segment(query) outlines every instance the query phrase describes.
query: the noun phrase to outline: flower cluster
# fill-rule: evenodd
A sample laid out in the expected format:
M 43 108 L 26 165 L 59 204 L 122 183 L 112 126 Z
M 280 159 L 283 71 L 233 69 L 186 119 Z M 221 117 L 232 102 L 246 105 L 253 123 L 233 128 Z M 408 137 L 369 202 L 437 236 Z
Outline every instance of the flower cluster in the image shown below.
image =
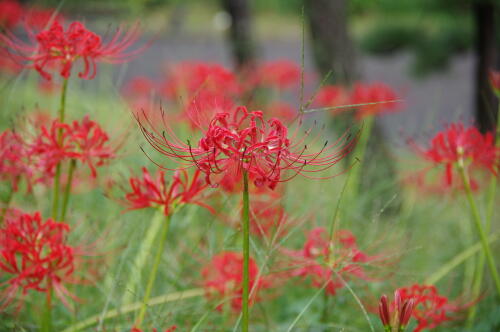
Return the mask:
M 368 84 L 357 82 L 350 93 L 340 86 L 329 85 L 322 87 L 318 92 L 314 100 L 314 104 L 319 107 L 339 107 L 332 110 L 335 115 L 339 111 L 347 109 L 347 106 L 351 104 L 353 105 L 366 104 L 366 105 L 355 106 L 356 110 L 355 119 L 360 120 L 366 117 L 388 112 L 395 112 L 400 110 L 400 106 L 399 99 L 395 91 L 389 85 L 379 82 Z M 346 108 L 340 107 L 347 104 Z
M 453 302 L 450 302 L 448 298 L 439 294 L 435 286 L 431 285 L 423 285 L 415 284 L 411 286 L 398 289 L 402 302 L 410 299 L 414 301 L 414 306 L 412 316 L 417 320 L 418 325 L 412 332 L 419 332 L 425 329 L 432 329 L 444 322 L 455 319 L 450 314 L 463 310 L 467 307 Z
M 500 149 L 495 146 L 494 137 L 491 133 L 482 134 L 475 126 L 465 128 L 463 124 L 455 123 L 450 125 L 445 129 L 437 133 L 432 139 L 428 148 L 423 148 L 412 142 L 411 143 L 419 154 L 435 166 L 444 166 L 445 172 L 444 171 L 443 183 L 446 187 L 450 187 L 456 183 L 456 168 L 459 164 L 466 169 L 472 183 L 475 183 L 473 176 L 474 171 L 481 171 L 497 176 L 500 163 Z
M 175 173 L 170 183 L 167 183 L 164 172 L 158 169 L 156 176 L 152 177 L 147 168 L 142 168 L 142 178 L 132 177 L 130 179 L 131 192 L 127 193 L 125 198 L 129 206 L 129 210 L 140 209 L 151 207 L 158 207 L 163 209 L 163 213 L 167 216 L 172 214 L 175 209 L 180 206 L 186 204 L 193 204 L 201 206 L 214 213 L 215 211 L 201 199 L 201 193 L 206 189 L 207 185 L 204 181 L 200 179 L 200 171 L 197 169 L 190 180 L 187 170 L 180 170 Z
M 109 137 L 99 125 L 85 116 L 80 122 L 76 121 L 70 124 L 62 123 L 57 120 L 52 121 L 50 127 L 42 126 L 40 134 L 32 144 L 31 153 L 36 160 L 38 168 L 42 171 L 45 176 L 52 177 L 58 164 L 64 160 L 75 159 L 88 166 L 94 178 L 97 174 L 97 167 L 104 165 L 109 160 L 114 158 L 114 153 L 108 143 Z
M 100 36 L 89 30 L 80 22 L 72 22 L 66 30 L 60 22 L 55 20 L 48 29 L 41 31 L 34 36 L 30 34 L 32 45 L 25 43 L 11 33 L 0 35 L 0 40 L 10 49 L 12 57 L 20 62 L 25 62 L 28 66 L 36 69 L 43 78 L 50 80 L 53 76 L 48 72 L 55 67 L 61 76 L 66 79 L 70 77 L 72 69 L 77 61 L 82 63 L 83 67 L 78 76 L 84 79 L 93 79 L 96 74 L 96 66 L 98 61 L 103 61 L 113 63 L 125 62 L 140 52 L 141 48 L 129 51 L 130 47 L 138 38 L 138 32 L 136 28 L 126 32 L 118 30 L 108 43 L 103 43 Z
M 39 212 L 32 214 L 23 213 L 8 217 L 0 231 L 0 268 L 5 275 L 11 277 L 2 284 L 8 286 L 2 293 L 2 307 L 9 305 L 17 296 L 20 289 L 23 296 L 30 290 L 42 292 L 50 292 L 54 290 L 55 294 L 67 305 L 66 297 L 71 295 L 63 284 L 71 281 L 71 277 L 74 271 L 76 250 L 66 243 L 66 237 L 70 229 L 68 225 L 51 219 L 43 220 Z
M 288 135 L 288 129 L 282 122 L 274 118 L 264 122 L 262 111 L 249 112 L 245 107 L 239 107 L 232 113 L 222 112 L 216 114 L 205 131 L 197 146 L 192 146 L 189 142 L 185 144 L 178 139 L 165 121 L 162 122 L 166 127 L 164 131 L 160 131 L 149 121 L 149 129 L 137 118 L 141 129 L 147 140 L 156 150 L 188 167 L 194 165 L 204 173 L 207 183 L 214 184 L 221 182 L 225 175 L 236 176 L 240 180 L 244 171 L 248 173 L 249 177 L 257 187 L 267 186 L 273 190 L 279 182 L 284 182 L 299 174 L 309 177 L 307 173 L 322 171 L 332 167 L 350 152 L 355 143 L 356 139 L 347 135 L 341 137 L 338 141 L 331 144 L 325 143 L 320 152 L 310 153 L 307 146 L 304 142 L 305 136 L 294 143 Z M 283 176 L 284 170 L 293 172 L 288 178 Z
M 211 261 L 202 269 L 203 284 L 206 291 L 206 296 L 210 299 L 216 299 L 229 300 L 231 307 L 234 311 L 241 311 L 242 301 L 243 254 L 229 251 L 220 253 L 213 257 Z M 250 257 L 249 264 L 249 277 L 250 303 L 253 303 L 259 299 L 258 294 L 259 290 L 270 285 L 265 279 L 261 277 L 256 262 Z M 221 304 L 216 307 L 221 311 L 224 304 Z
M 286 250 L 283 252 L 292 258 L 292 270 L 291 275 L 305 278 L 309 276 L 314 287 L 320 288 L 325 287 L 325 291 L 331 295 L 335 295 L 337 290 L 344 287 L 345 280 L 351 277 L 367 280 L 369 279 L 362 265 L 360 264 L 366 264 L 374 259 L 358 249 L 355 236 L 349 230 L 340 230 L 335 233 L 333 241 L 329 240 L 327 230 L 321 227 L 318 227 L 309 232 L 308 236 L 303 248 L 298 251 Z

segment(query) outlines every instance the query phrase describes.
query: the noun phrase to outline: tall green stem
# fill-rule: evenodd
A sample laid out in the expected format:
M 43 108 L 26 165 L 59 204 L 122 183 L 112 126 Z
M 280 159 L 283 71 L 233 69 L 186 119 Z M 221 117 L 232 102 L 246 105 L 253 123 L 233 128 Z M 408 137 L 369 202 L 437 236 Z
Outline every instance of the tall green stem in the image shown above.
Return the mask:
M 149 277 L 144 296 L 140 310 L 138 315 L 136 319 L 135 327 L 140 328 L 145 316 L 151 294 L 161 260 L 165 245 L 168 233 L 170 221 L 170 216 L 167 216 L 165 221 L 162 226 L 158 245 L 158 249 L 155 256 L 153 266 Z
M 53 287 L 49 286 L 46 292 L 46 301 L 43 314 L 41 318 L 41 326 L 40 331 L 43 332 L 51 332 L 52 330 L 52 288 Z
M 61 170 L 61 166 L 59 162 L 56 166 L 53 191 L 52 210 L 52 218 L 56 219 L 57 217 L 59 198 L 60 182 Z M 65 118 L 65 110 L 67 90 L 68 83 L 68 79 L 64 79 L 61 94 L 60 105 L 58 114 L 58 118 L 59 122 L 63 123 Z M 58 134 L 58 145 L 62 144 L 62 129 L 59 129 Z
M 500 296 L 500 278 L 498 274 L 489 243 L 484 230 L 482 223 L 480 214 L 476 204 L 473 198 L 471 189 L 470 182 L 465 172 L 463 160 L 458 161 L 458 169 L 464 185 L 468 202 L 470 206 L 474 223 L 482 244 L 485 257 L 489 267 L 492 278 L 493 278 L 498 295 Z
M 76 159 L 71 159 L 68 171 L 68 176 L 66 186 L 63 195 L 62 205 L 62 209 L 60 219 L 62 221 L 64 221 L 66 216 L 67 208 L 69 201 L 73 179 L 73 175 L 76 165 Z
M 243 192 L 243 217 L 242 215 L 243 223 L 243 256 L 244 260 L 243 269 L 243 281 L 242 304 L 242 332 L 248 332 L 249 326 L 249 255 L 249 241 L 250 237 L 249 224 L 249 201 L 248 178 L 248 173 L 244 169 L 243 174 L 244 185 Z

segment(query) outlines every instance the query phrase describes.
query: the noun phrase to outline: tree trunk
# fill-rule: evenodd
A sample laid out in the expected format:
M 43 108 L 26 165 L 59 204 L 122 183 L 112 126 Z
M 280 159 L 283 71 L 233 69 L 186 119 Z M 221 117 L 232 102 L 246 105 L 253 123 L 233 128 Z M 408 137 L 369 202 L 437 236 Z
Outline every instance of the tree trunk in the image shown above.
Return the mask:
M 348 33 L 347 16 L 347 1 L 343 0 L 304 0 L 304 4 L 305 14 L 309 25 L 313 51 L 316 66 L 319 72 L 324 75 L 331 71 L 330 79 L 331 83 L 349 84 L 356 78 L 354 52 L 354 48 Z
M 231 18 L 231 24 L 229 32 L 229 37 L 232 49 L 233 56 L 236 63 L 237 68 L 242 69 L 251 66 L 255 60 L 255 49 L 251 29 L 251 12 L 248 0 L 222 0 L 223 9 L 228 12 Z
M 476 54 L 475 81 L 475 117 L 478 127 L 483 132 L 494 131 L 498 114 L 497 100 L 489 85 L 488 74 L 489 70 L 496 69 L 497 61 L 497 54 L 495 32 L 495 6 L 493 2 L 485 1 L 475 1 L 473 5 L 474 16 L 476 32 L 475 50 Z

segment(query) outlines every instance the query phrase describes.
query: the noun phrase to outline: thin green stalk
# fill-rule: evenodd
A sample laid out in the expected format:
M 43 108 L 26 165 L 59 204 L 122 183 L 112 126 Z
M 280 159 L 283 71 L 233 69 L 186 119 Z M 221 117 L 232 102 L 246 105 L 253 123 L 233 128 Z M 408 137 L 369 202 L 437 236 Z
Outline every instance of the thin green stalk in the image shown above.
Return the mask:
M 242 304 L 242 332 L 248 332 L 249 326 L 249 258 L 250 244 L 249 237 L 250 239 L 249 222 L 249 200 L 248 177 L 248 173 L 244 169 L 243 174 L 244 185 L 243 192 L 243 256 L 244 260 L 243 269 L 243 281 Z
M 62 221 L 64 221 L 66 216 L 67 208 L 69 201 L 70 197 L 74 171 L 76 167 L 76 159 L 71 159 L 68 171 L 68 176 L 66 186 L 63 194 L 62 205 L 62 209 L 60 219 Z
M 364 122 L 364 127 L 362 131 L 358 142 L 353 153 L 353 156 L 361 161 L 360 165 L 354 167 L 350 170 L 350 174 L 351 178 L 348 193 L 348 201 L 352 203 L 352 200 L 356 199 L 360 190 L 360 181 L 362 169 L 365 162 L 364 158 L 365 158 L 368 142 L 370 138 L 375 119 L 375 116 L 368 116 Z
M 56 219 L 57 217 L 59 198 L 60 182 L 61 170 L 61 166 L 59 162 L 56 166 L 53 191 L 52 210 L 51 214 L 53 219 Z M 60 105 L 58 115 L 58 119 L 60 123 L 64 122 L 65 116 L 66 97 L 67 93 L 68 79 L 64 79 L 61 94 Z M 58 138 L 57 136 L 59 146 L 62 142 L 62 129 L 59 129 L 58 134 Z
M 9 208 L 9 207 L 14 195 L 14 190 L 12 186 L 9 189 L 9 191 L 3 203 L 3 207 L 0 210 L 0 225 L 2 224 L 6 213 Z
M 499 277 L 488 240 L 482 224 L 481 217 L 478 209 L 473 198 L 469 180 L 465 172 L 463 161 L 464 160 L 460 160 L 458 164 L 458 169 L 464 185 L 467 199 L 469 203 L 471 210 L 476 229 L 479 235 L 482 244 L 485 257 L 489 267 L 492 278 L 493 278 L 498 295 L 500 296 L 500 277 Z
M 146 288 L 145 294 L 143 299 L 141 308 L 136 320 L 135 327 L 140 328 L 145 316 L 146 311 L 148 306 L 148 302 L 153 288 L 157 273 L 161 260 L 165 245 L 169 227 L 170 221 L 170 216 L 167 216 L 162 228 L 159 240 L 158 246 L 158 250 L 156 254 L 151 272 L 149 276 L 148 282 Z
M 46 292 L 46 300 L 43 314 L 41 318 L 41 326 L 40 331 L 43 332 L 51 332 L 52 330 L 52 287 L 49 286 L 49 287 Z

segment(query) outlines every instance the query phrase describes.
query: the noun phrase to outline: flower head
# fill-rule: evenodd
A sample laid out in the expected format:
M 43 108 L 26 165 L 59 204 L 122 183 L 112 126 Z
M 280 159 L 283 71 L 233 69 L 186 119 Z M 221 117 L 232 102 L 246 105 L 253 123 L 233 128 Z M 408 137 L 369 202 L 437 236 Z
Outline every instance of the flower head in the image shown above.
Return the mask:
M 40 134 L 31 145 L 31 153 L 37 161 L 38 167 L 45 176 L 52 177 L 57 165 L 64 160 L 75 159 L 88 166 L 94 178 L 97 174 L 97 167 L 104 165 L 109 160 L 115 157 L 113 151 L 108 145 L 109 137 L 97 123 L 85 116 L 80 122 L 75 121 L 71 124 L 62 123 L 55 119 L 51 124 L 50 127 L 42 126 Z
M 358 106 L 356 114 L 356 119 L 361 119 L 367 116 L 388 112 L 395 112 L 400 110 L 399 105 L 397 102 L 399 98 L 394 90 L 384 83 L 377 82 L 370 84 L 366 84 L 356 83 L 350 97 L 352 104 L 367 104 L 374 103 L 370 105 Z
M 1 286 L 8 286 L 3 292 L 1 298 L 4 307 L 10 304 L 20 289 L 22 297 L 30 290 L 42 292 L 50 292 L 51 290 L 66 303 L 66 297 L 71 295 L 63 284 L 71 281 L 71 277 L 74 271 L 75 249 L 67 244 L 66 237 L 70 229 L 67 224 L 53 221 L 52 219 L 42 220 L 41 213 L 37 212 L 33 214 L 22 213 L 13 218 L 7 218 L 0 231 L 0 269 L 8 278 Z
M 494 136 L 490 133 L 482 134 L 477 128 L 473 126 L 466 128 L 461 124 L 451 124 L 444 130 L 436 134 L 434 138 L 431 140 L 430 145 L 427 149 L 422 148 L 415 144 L 413 145 L 419 153 L 427 160 L 431 162 L 435 165 L 442 165 L 445 169 L 445 184 L 450 187 L 454 182 L 455 166 L 459 163 L 463 163 L 470 175 L 473 170 L 484 170 L 496 176 L 500 165 L 500 149 L 494 145 Z
M 49 73 L 55 67 L 62 78 L 69 78 L 73 67 L 77 62 L 82 62 L 83 68 L 77 76 L 84 79 L 93 79 L 96 74 L 97 62 L 101 61 L 113 63 L 124 62 L 139 53 L 142 49 L 129 50 L 131 46 L 138 38 L 137 28 L 125 33 L 120 29 L 116 32 L 109 42 L 104 43 L 99 35 L 89 30 L 80 22 L 72 22 L 66 30 L 60 22 L 55 20 L 48 29 L 42 31 L 35 35 L 30 31 L 31 45 L 25 43 L 10 33 L 0 36 L 0 38 L 12 52 L 12 56 L 22 62 L 27 62 L 28 66 L 36 69 L 43 78 L 50 80 L 53 74 Z
M 385 295 L 382 296 L 379 302 L 379 316 L 386 332 L 403 332 L 408 324 L 411 317 L 414 305 L 415 302 L 413 298 L 407 299 L 402 300 L 401 295 L 399 290 L 396 290 L 394 296 L 394 301 L 389 304 L 387 296 Z
M 439 294 L 435 286 L 415 284 L 411 286 L 402 288 L 398 290 L 402 302 L 412 299 L 414 302 L 414 306 L 412 316 L 417 320 L 418 325 L 412 332 L 419 332 L 426 329 L 432 329 L 447 321 L 453 320 L 453 317 L 449 314 L 463 310 L 466 306 L 451 302 L 450 302 L 448 298 Z
M 205 266 L 202 271 L 203 283 L 208 298 L 230 299 L 231 308 L 235 311 L 240 311 L 242 303 L 243 254 L 229 251 L 220 253 L 213 257 L 210 263 Z M 270 285 L 260 277 L 258 266 L 254 260 L 250 257 L 249 264 L 249 277 L 250 299 L 251 304 L 258 300 L 257 292 L 262 288 Z M 217 308 L 222 310 L 222 304 Z
M 307 146 L 304 142 L 305 137 L 294 142 L 293 137 L 289 137 L 287 127 L 277 119 L 273 118 L 266 122 L 261 111 L 250 112 L 244 107 L 239 107 L 232 113 L 224 112 L 216 113 L 196 146 L 192 146 L 189 141 L 185 144 L 179 140 L 164 120 L 165 131 L 160 131 L 151 122 L 147 122 L 149 129 L 138 119 L 139 125 L 149 143 L 159 152 L 177 161 L 184 166 L 195 166 L 204 173 L 207 183 L 216 185 L 221 182 L 226 175 L 242 179 L 243 170 L 248 173 L 249 177 L 257 187 L 265 186 L 274 189 L 279 182 L 284 182 L 299 174 L 307 176 L 308 173 L 322 171 L 330 168 L 343 158 L 354 147 L 355 139 L 346 134 L 336 142 L 332 144 L 325 143 L 322 149 L 318 152 L 310 153 Z M 288 177 L 283 174 L 290 170 L 292 174 Z M 309 130 L 306 135 L 310 134 Z
M 293 261 L 292 266 L 293 268 L 291 276 L 310 277 L 312 282 L 313 286 L 318 288 L 325 287 L 326 292 L 331 295 L 335 295 L 337 290 L 344 286 L 346 278 L 353 277 L 366 280 L 369 279 L 363 268 L 360 264 L 367 263 L 374 259 L 357 248 L 356 239 L 350 231 L 346 230 L 339 230 L 334 236 L 334 242 L 328 240 L 328 235 L 326 229 L 319 227 L 309 232 L 307 239 L 302 249 L 298 251 L 286 250 L 284 253 L 291 257 Z
M 158 169 L 156 176 L 152 177 L 147 168 L 142 168 L 142 178 L 130 177 L 130 184 L 132 191 L 126 194 L 125 198 L 130 206 L 129 210 L 153 207 L 158 207 L 162 208 L 165 215 L 170 215 L 178 207 L 184 204 L 195 204 L 203 207 L 214 213 L 212 208 L 201 200 L 201 194 L 208 185 L 200 178 L 200 171 L 196 170 L 191 180 L 186 170 L 177 171 L 174 175 L 170 183 L 167 183 L 164 172 Z

